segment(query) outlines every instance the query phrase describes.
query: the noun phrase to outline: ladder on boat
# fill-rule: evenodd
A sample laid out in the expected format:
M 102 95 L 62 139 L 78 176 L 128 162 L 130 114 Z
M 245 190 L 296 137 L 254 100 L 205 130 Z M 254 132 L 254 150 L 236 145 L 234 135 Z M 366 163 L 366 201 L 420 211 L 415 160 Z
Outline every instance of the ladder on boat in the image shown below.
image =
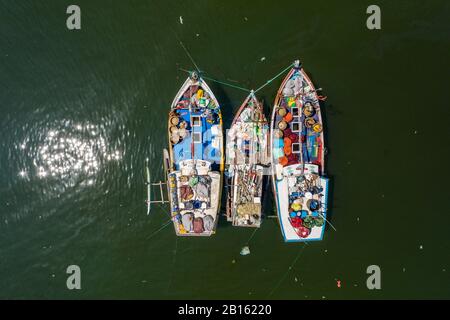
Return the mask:
M 166 178 L 166 181 L 162 181 L 154 182 L 151 181 L 151 175 L 149 167 L 149 160 L 147 157 L 145 166 L 146 172 L 147 197 L 146 203 L 147 207 L 147 215 L 151 214 L 150 213 L 152 204 L 165 204 L 169 203 L 169 199 L 164 194 L 164 188 L 167 192 L 169 194 L 167 178 L 167 169 L 168 169 L 167 165 L 166 160 L 168 160 L 168 152 L 164 148 L 163 153 L 164 170 Z M 159 193 L 157 192 L 155 193 L 160 195 L 159 198 L 152 198 L 153 192 L 153 188 L 159 189 Z

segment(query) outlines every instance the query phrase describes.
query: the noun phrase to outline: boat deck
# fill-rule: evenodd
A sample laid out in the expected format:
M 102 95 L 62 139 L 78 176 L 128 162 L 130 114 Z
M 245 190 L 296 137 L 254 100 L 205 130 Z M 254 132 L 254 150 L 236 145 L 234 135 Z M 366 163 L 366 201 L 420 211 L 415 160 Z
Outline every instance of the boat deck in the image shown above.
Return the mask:
M 300 67 L 294 67 L 285 78 L 276 97 L 272 118 L 272 168 L 273 183 L 276 200 L 278 216 L 283 236 L 286 242 L 299 241 L 313 241 L 322 239 L 326 220 L 328 185 L 328 180 L 324 175 L 324 146 L 322 121 L 318 96 L 312 82 Z
M 234 119 L 230 129 L 227 133 L 227 170 L 230 183 L 228 192 L 227 207 L 227 219 L 232 222 L 234 226 L 253 227 L 258 227 L 261 225 L 262 207 L 262 192 L 264 185 L 264 166 L 268 166 L 271 160 L 270 156 L 269 139 L 269 124 L 264 114 L 262 104 L 258 101 L 252 92 L 245 100 L 238 111 Z
M 170 143 L 169 154 L 170 161 L 168 165 L 169 195 L 172 217 L 176 233 L 181 236 L 208 236 L 214 234 L 217 225 L 221 194 L 222 180 L 222 174 L 224 167 L 222 121 L 219 103 L 205 82 L 197 77 L 190 77 L 185 82 L 175 97 L 169 116 L 168 131 Z

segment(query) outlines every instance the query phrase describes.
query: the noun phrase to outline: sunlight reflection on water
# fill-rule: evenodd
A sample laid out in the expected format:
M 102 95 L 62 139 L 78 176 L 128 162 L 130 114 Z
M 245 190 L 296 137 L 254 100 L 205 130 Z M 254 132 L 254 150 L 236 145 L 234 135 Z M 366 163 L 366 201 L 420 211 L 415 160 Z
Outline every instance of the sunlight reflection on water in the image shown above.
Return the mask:
M 82 175 L 83 179 L 82 185 L 92 185 L 95 181 L 95 176 L 101 168 L 101 164 L 111 161 L 117 161 L 121 159 L 122 155 L 119 150 L 113 150 L 108 144 L 107 138 L 101 125 L 95 125 L 91 123 L 80 123 L 74 124 L 70 121 L 64 120 L 59 127 L 44 130 L 38 143 L 34 149 L 27 145 L 27 141 L 21 142 L 18 148 L 32 157 L 33 168 L 23 168 L 18 172 L 18 176 L 24 178 L 28 178 L 32 176 L 42 179 L 54 178 L 60 180 L 67 180 L 69 185 L 74 184 Z

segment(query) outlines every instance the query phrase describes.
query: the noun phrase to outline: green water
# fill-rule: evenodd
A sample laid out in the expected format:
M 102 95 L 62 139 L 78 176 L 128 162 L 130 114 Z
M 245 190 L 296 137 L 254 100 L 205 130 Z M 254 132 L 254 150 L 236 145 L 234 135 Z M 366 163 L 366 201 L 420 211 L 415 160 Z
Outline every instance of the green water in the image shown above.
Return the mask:
M 449 1 L 376 1 L 382 12 L 382 30 L 371 31 L 366 28 L 366 9 L 373 1 L 279 1 L 269 2 L 217 1 L 75 1 L 82 11 L 82 30 L 70 32 L 66 27 L 66 9 L 71 1 L 0 1 L 0 298 L 137 298 L 141 299 L 232 298 L 312 299 L 361 298 L 450 298 L 450 207 L 448 203 L 449 124 Z M 251 89 L 259 86 L 299 57 L 308 73 L 328 98 L 323 109 L 329 153 L 326 169 L 332 184 L 330 218 L 337 231 L 328 227 L 323 241 L 307 244 L 284 244 L 276 219 L 266 220 L 250 240 L 253 230 L 234 228 L 221 220 L 216 237 L 208 238 L 176 238 L 171 225 L 156 233 L 168 220 L 166 211 L 156 206 L 149 217 L 145 213 L 144 160 L 149 156 L 154 179 L 163 179 L 161 152 L 167 143 L 166 130 L 167 109 L 187 74 L 177 69 L 193 67 L 180 45 L 176 37 L 182 40 L 201 69 L 213 77 Z M 225 86 L 209 83 L 222 105 L 226 125 L 246 93 Z M 81 266 L 81 290 L 66 289 L 66 267 L 73 264 Z M 370 265 L 381 266 L 381 290 L 366 289 L 366 268 Z M 259 92 L 269 109 L 281 78 Z M 251 255 L 239 256 L 240 249 L 249 240 Z

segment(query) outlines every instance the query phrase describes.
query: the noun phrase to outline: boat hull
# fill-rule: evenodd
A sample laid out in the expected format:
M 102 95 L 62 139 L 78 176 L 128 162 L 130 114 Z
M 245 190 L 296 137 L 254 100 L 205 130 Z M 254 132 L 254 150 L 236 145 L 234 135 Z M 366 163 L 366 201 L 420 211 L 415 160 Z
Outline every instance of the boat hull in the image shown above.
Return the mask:
M 222 182 L 222 176 L 224 168 L 223 139 L 222 117 L 219 104 L 213 93 L 203 79 L 195 77 L 189 77 L 185 82 L 175 97 L 169 114 L 168 129 L 169 143 L 168 168 L 167 172 L 168 180 L 169 199 L 171 210 L 171 216 L 176 234 L 180 236 L 210 236 L 215 234 L 219 216 Z
M 232 222 L 233 226 L 246 227 L 260 227 L 262 220 L 262 208 L 263 190 L 265 186 L 265 179 L 266 169 L 270 163 L 269 138 L 269 124 L 264 114 L 263 105 L 258 101 L 252 92 L 244 101 L 235 116 L 230 129 L 227 134 L 227 220 Z
M 296 66 L 291 69 L 283 81 L 277 94 L 274 105 L 271 121 L 272 180 L 278 218 L 283 237 L 286 242 L 318 241 L 323 239 L 327 212 L 329 183 L 325 175 L 325 151 L 322 119 L 318 95 L 312 82 L 302 68 Z

